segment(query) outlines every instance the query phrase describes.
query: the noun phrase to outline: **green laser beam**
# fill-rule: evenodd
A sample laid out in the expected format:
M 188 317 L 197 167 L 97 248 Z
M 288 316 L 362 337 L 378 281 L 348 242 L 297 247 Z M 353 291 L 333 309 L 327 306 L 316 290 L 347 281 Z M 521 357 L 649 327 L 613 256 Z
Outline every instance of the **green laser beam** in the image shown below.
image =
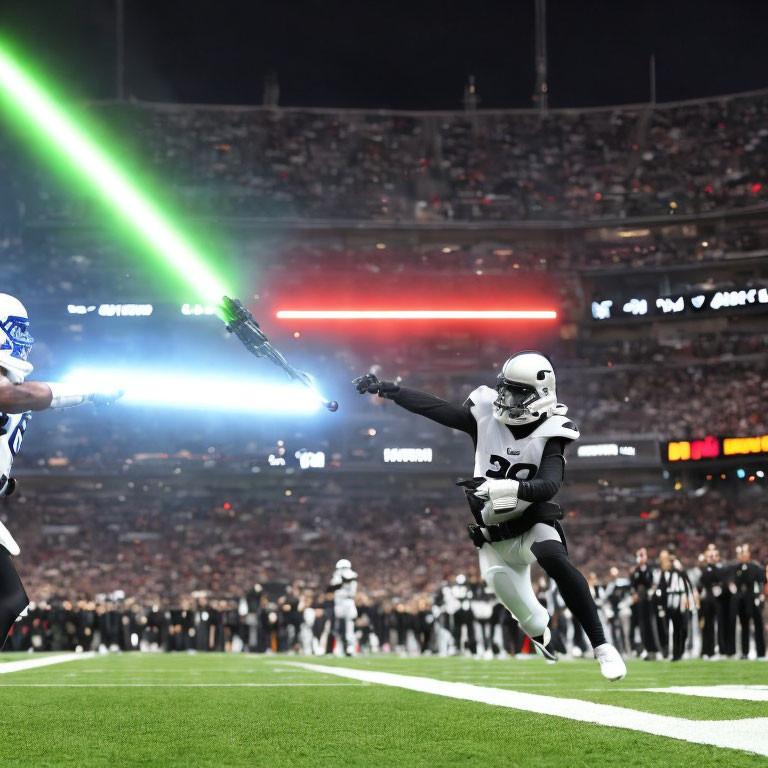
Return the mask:
M 216 274 L 210 268 L 205 257 L 197 251 L 150 200 L 137 189 L 128 176 L 66 112 L 35 79 L 31 73 L 9 54 L 0 42 L 0 89 L 12 103 L 14 117 L 20 118 L 46 140 L 51 147 L 70 161 L 80 174 L 120 216 L 134 228 L 152 252 L 166 262 L 199 296 L 204 302 L 219 305 L 223 295 L 230 293 Z

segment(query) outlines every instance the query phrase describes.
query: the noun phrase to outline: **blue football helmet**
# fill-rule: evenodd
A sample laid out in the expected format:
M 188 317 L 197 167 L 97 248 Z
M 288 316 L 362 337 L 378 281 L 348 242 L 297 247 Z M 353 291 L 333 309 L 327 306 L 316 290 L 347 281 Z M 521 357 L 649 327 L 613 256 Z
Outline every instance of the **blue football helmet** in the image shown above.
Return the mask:
M 0 293 L 0 368 L 5 369 L 7 377 L 14 383 L 22 383 L 33 370 L 33 365 L 27 361 L 34 341 L 29 332 L 29 319 L 25 308 L 19 300 L 10 295 Z

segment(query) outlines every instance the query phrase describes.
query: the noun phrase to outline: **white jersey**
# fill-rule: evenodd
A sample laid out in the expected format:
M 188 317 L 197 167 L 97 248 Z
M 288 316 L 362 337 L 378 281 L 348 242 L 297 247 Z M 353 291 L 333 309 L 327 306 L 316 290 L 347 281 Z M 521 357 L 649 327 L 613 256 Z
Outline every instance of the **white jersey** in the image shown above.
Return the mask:
M 350 601 L 354 601 L 357 590 L 357 573 L 351 569 L 341 569 L 335 571 L 331 580 L 331 586 L 335 588 L 333 593 L 334 599 L 334 603 L 337 605 Z
M 453 599 L 458 607 L 457 609 L 465 610 L 469 610 L 471 606 L 470 600 L 472 596 L 470 589 L 466 584 L 455 584 L 450 587 Z
M 20 414 L 8 414 L 0 413 L 0 496 L 4 494 L 7 482 L 11 475 L 11 471 L 14 459 L 20 449 L 24 434 L 31 416 L 30 411 Z
M 470 410 L 477 423 L 477 442 L 475 456 L 474 476 L 501 479 L 532 480 L 538 472 L 545 445 L 550 438 L 560 437 L 570 441 L 578 439 L 580 434 L 575 424 L 566 417 L 567 407 L 558 404 L 554 414 L 542 422 L 534 431 L 525 437 L 516 439 L 510 428 L 493 416 L 493 403 L 498 396 L 496 391 L 485 385 L 474 390 L 469 397 Z M 531 503 L 520 498 L 514 511 L 496 514 L 490 502 L 486 504 L 482 512 L 483 521 L 487 525 L 495 524 L 520 516 Z
M 441 588 L 443 600 L 443 609 L 444 613 L 451 615 L 455 614 L 460 608 L 460 603 L 454 593 L 452 586 L 446 585 Z

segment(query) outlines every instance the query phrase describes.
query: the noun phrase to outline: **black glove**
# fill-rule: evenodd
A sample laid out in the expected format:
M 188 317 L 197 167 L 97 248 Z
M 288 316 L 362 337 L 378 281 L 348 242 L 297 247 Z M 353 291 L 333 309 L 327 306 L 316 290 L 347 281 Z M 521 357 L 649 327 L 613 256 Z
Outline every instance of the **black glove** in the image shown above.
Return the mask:
M 457 486 L 463 487 L 472 515 L 478 523 L 482 522 L 482 511 L 486 502 L 482 499 L 478 498 L 475 494 L 476 489 L 488 479 L 484 477 L 475 477 L 474 479 L 461 481 L 456 483 Z M 471 529 L 470 531 L 470 538 L 473 536 Z
M 9 496 L 13 494 L 16 488 L 16 479 L 12 477 L 7 477 L 5 474 L 0 477 L 0 495 L 5 496 Z
M 368 373 L 357 378 L 352 382 L 355 386 L 358 393 L 363 394 L 368 393 L 373 394 L 377 394 L 382 397 L 393 399 L 400 390 L 400 386 L 394 382 L 380 381 L 376 375 Z
M 469 536 L 475 546 L 481 549 L 489 540 L 484 535 L 481 526 L 474 524 L 469 524 L 468 527 Z

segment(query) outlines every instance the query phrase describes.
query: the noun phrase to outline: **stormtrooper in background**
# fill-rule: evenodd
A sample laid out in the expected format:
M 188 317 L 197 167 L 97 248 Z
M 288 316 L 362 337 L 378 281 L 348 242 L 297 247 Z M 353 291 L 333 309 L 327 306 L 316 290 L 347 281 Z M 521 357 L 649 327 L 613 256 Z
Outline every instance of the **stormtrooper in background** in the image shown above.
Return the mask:
M 469 585 L 472 593 L 471 609 L 475 624 L 475 628 L 482 647 L 482 655 L 490 660 L 494 655 L 494 640 L 493 635 L 494 631 L 493 614 L 494 607 L 498 602 L 496 595 L 483 580 Z M 477 654 L 481 653 L 480 647 L 478 647 Z
M 358 583 L 358 574 L 352 569 L 351 562 L 346 559 L 341 559 L 336 564 L 329 588 L 333 592 L 334 602 L 334 636 L 336 641 L 334 653 L 339 656 L 356 654 L 357 644 L 355 632 L 355 620 L 358 616 L 355 601 Z
M 610 568 L 610 580 L 602 596 L 602 608 L 608 621 L 610 633 L 613 645 L 621 652 L 627 655 L 631 653 L 630 632 L 632 609 L 632 585 L 629 579 L 620 575 L 619 567 L 614 566 Z
M 455 584 L 450 588 L 457 607 L 453 615 L 453 630 L 455 647 L 459 653 L 467 649 L 468 653 L 472 654 L 476 653 L 476 644 L 474 628 L 474 619 L 471 609 L 472 592 L 467 582 L 465 574 L 457 574 Z
M 34 341 L 29 332 L 29 319 L 25 308 L 19 300 L 12 296 L 0 293 L 0 497 L 12 496 L 17 483 L 12 475 L 12 466 L 19 451 L 33 411 L 71 407 L 90 401 L 99 404 L 107 404 L 121 397 L 121 391 L 105 392 L 85 389 L 81 386 L 59 383 L 29 382 L 25 379 L 33 372 L 33 365 L 27 361 Z M 11 558 L 20 555 L 20 548 L 7 528 L 0 521 L 0 649 L 14 623 L 27 609 L 29 600 Z
M 404 387 L 395 382 L 381 381 L 371 373 L 358 377 L 354 383 L 360 394 L 370 393 L 393 400 L 400 407 L 467 434 L 472 440 L 474 452 L 474 478 L 463 482 L 474 521 L 470 528 L 470 538 L 478 549 L 481 577 L 514 617 L 544 657 L 554 661 L 548 612 L 539 602 L 532 588 L 530 566 L 537 562 L 556 583 L 566 605 L 587 633 L 604 678 L 617 681 L 625 676 L 627 670 L 619 653 L 607 642 L 592 594 L 584 577 L 570 562 L 560 520 L 564 515 L 553 499 L 564 479 L 566 445 L 580 437 L 578 428 L 566 415 L 568 408 L 557 401 L 554 365 L 545 355 L 526 349 L 511 356 L 504 365 L 494 388 L 482 385 L 473 390 L 463 405 L 453 404 L 428 393 Z
M 452 587 L 446 582 L 441 585 L 434 598 L 432 611 L 436 624 L 436 649 L 439 656 L 444 657 L 451 655 L 456 649 L 453 636 L 454 616 L 459 607 L 459 603 L 454 595 Z

